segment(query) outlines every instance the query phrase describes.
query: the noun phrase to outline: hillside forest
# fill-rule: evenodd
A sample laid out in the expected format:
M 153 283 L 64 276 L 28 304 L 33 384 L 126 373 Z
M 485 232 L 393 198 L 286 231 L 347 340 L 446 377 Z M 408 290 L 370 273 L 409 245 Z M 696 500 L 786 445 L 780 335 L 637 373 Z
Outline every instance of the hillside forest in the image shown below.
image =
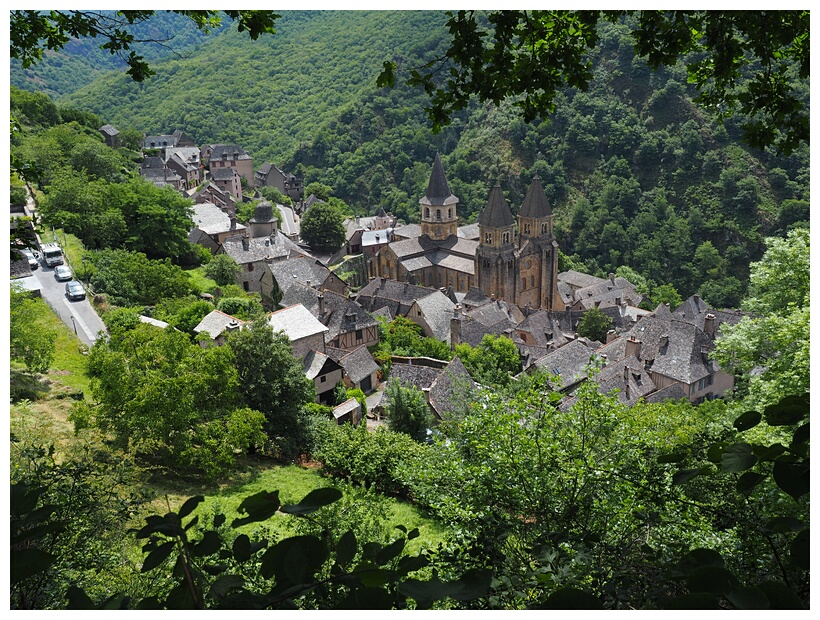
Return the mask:
M 137 37 L 165 42 L 139 47 L 156 74 L 138 83 L 95 40 L 74 40 L 27 69 L 11 61 L 11 204 L 37 199 L 37 229 L 44 238 L 59 238 L 77 278 L 86 283 L 109 336 L 85 348 L 44 302 L 12 287 L 10 300 L 11 398 L 11 609 L 809 609 L 809 145 L 805 142 L 787 156 L 741 142 L 741 118 L 719 119 L 695 102 L 684 64 L 650 70 L 629 37 L 629 18 L 599 24 L 600 45 L 590 51 L 594 77 L 587 90 L 563 88 L 550 117 L 524 123 L 513 101 L 467 106 L 436 134 L 431 129 L 424 90 L 406 85 L 412 70 L 441 55 L 449 44 L 446 14 L 429 11 L 283 11 L 274 34 L 251 39 L 229 20 L 205 34 L 180 15 L 162 12 L 134 26 Z M 439 153 L 463 224 L 474 223 L 497 182 L 515 214 L 536 174 L 550 199 L 561 270 L 626 277 L 645 297 L 646 310 L 698 295 L 715 309 L 739 309 L 744 318 L 722 329 L 710 356 L 735 377 L 733 392 L 695 406 L 686 399 L 626 406 L 591 380 L 603 368 L 592 360 L 572 400 L 565 400 L 548 371 L 524 373 L 513 342 L 501 336 L 451 350 L 406 320 L 380 321 L 379 344 L 370 351 L 388 379 L 391 355 L 459 359 L 479 386 L 459 393 L 445 419 L 433 427 L 422 391 L 392 382 L 386 423 L 374 427 L 337 425 L 281 333 L 268 328 L 261 300 L 233 283 L 235 265 L 188 241 L 191 200 L 140 178 L 141 138 L 182 130 L 198 144 L 240 144 L 253 158 L 255 168 L 273 162 L 348 215 L 373 215 L 383 208 L 405 223 L 417 222 L 433 159 Z M 253 324 L 226 337 L 224 347 L 201 347 L 193 328 L 214 308 Z M 396 60 L 396 86 L 379 88 L 375 81 L 386 59 Z M 120 130 L 118 148 L 107 147 L 98 130 L 107 123 Z M 809 81 L 795 78 L 793 87 L 809 103 Z M 339 386 L 338 402 L 366 395 Z M 142 322 L 140 315 L 168 323 L 166 330 Z M 236 209 L 242 219 L 253 212 L 254 201 Z

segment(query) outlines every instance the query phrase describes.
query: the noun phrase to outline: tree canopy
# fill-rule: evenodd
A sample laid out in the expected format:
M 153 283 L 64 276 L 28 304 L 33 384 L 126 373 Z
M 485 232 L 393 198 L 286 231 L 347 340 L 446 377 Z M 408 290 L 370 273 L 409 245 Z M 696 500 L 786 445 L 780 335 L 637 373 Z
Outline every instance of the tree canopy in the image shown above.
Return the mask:
M 586 52 L 599 44 L 598 22 L 601 18 L 613 22 L 625 16 L 635 17 L 631 27 L 635 54 L 645 60 L 651 68 L 675 64 L 685 56 L 689 80 L 700 90 L 697 101 L 724 118 L 736 112 L 743 114 L 745 139 L 754 147 L 772 146 L 786 154 L 809 139 L 809 114 L 789 84 L 794 75 L 809 77 L 809 11 L 499 11 L 482 12 L 461 10 L 450 14 L 448 24 L 451 40 L 448 50 L 422 67 L 410 71 L 409 83 L 422 87 L 431 98 L 427 111 L 436 130 L 449 123 L 454 112 L 465 108 L 471 97 L 497 104 L 511 96 L 527 121 L 549 116 L 555 109 L 555 96 L 564 85 L 585 90 L 594 74 Z M 396 61 L 386 61 L 378 82 L 382 85 L 395 85 Z

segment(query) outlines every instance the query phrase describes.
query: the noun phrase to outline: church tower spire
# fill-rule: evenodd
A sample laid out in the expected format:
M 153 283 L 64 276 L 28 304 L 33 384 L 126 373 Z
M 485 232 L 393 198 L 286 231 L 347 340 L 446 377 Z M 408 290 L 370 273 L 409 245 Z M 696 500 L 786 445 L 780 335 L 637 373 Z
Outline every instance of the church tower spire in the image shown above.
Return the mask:
M 515 219 L 498 183 L 491 189 L 487 204 L 478 217 L 479 233 L 479 245 L 476 258 L 477 263 L 478 287 L 486 296 L 504 299 L 511 302 L 515 302 L 515 262 L 514 231 Z
M 421 233 L 435 240 L 443 240 L 452 235 L 457 235 L 457 227 L 458 219 L 457 212 L 458 198 L 451 193 L 438 152 L 436 153 L 427 190 L 424 197 L 419 200 L 421 212 Z

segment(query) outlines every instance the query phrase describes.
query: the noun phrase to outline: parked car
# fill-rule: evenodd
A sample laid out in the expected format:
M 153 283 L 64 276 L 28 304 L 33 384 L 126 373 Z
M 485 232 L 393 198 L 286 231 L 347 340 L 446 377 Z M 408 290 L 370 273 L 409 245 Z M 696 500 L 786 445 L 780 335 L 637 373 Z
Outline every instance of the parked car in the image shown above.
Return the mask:
M 56 281 L 65 281 L 72 280 L 73 275 L 69 267 L 65 265 L 59 265 L 55 267 L 54 274 Z
M 21 250 L 22 254 L 26 256 L 28 262 L 31 269 L 37 269 L 39 266 L 39 261 L 35 253 L 31 249 L 25 248 Z
M 67 282 L 65 289 L 67 298 L 72 301 L 81 300 L 85 299 L 86 295 L 84 289 L 80 283 L 74 280 Z

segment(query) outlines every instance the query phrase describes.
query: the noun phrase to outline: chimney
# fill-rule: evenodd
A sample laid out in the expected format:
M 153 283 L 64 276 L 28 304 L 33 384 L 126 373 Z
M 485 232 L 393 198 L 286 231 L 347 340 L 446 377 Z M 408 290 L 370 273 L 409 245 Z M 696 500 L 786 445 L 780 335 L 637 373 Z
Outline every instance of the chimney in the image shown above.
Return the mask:
M 623 371 L 623 378 L 624 382 L 628 387 L 629 379 L 629 369 L 625 364 Z
M 318 297 L 317 295 L 318 303 L 318 309 L 319 317 L 323 316 L 325 312 L 324 301 L 324 296 L 322 292 L 319 292 Z
M 615 274 L 613 273 L 609 273 L 609 280 L 608 289 L 610 289 L 614 288 L 615 284 Z
M 235 214 L 230 214 L 229 216 L 230 226 L 230 230 L 232 231 L 236 230 L 236 224 L 237 222 Z
M 617 335 L 615 330 L 610 330 L 607 332 L 606 339 L 606 344 L 608 344 L 617 338 Z
M 454 309 L 450 324 L 450 346 L 451 350 L 455 350 L 456 346 L 461 343 L 460 336 L 461 338 L 461 305 L 457 304 Z
M 632 336 L 626 340 L 625 347 L 625 352 L 624 356 L 627 358 L 633 355 L 640 360 L 641 346 L 642 344 L 640 340 Z
M 716 318 L 714 314 L 709 313 L 705 316 L 704 325 L 704 331 L 709 338 L 713 340 L 715 339 L 716 323 Z
M 236 331 L 239 327 L 239 323 L 237 320 L 233 319 L 227 324 L 226 330 L 229 331 Z

